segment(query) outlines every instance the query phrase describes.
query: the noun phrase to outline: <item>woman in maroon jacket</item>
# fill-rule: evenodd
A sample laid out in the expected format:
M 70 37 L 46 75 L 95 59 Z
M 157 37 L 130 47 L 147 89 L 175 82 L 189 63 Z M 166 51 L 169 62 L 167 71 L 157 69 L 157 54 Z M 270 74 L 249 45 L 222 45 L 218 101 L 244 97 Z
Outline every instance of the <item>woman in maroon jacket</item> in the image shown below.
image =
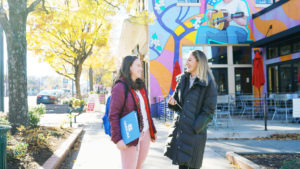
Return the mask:
M 155 142 L 156 138 L 156 131 L 150 112 L 150 106 L 144 82 L 141 80 L 142 76 L 143 70 L 140 60 L 135 56 L 126 56 L 123 60 L 118 76 L 115 81 L 112 90 L 109 111 L 109 119 L 111 126 L 111 137 L 112 141 L 116 144 L 121 153 L 122 165 L 122 169 L 141 169 L 142 165 L 146 158 L 150 145 L 150 141 Z M 139 127 L 141 134 L 139 138 L 125 145 L 121 135 L 120 126 L 120 118 L 128 114 L 133 111 L 136 111 L 138 116 Z M 126 92 L 127 96 L 124 96 Z

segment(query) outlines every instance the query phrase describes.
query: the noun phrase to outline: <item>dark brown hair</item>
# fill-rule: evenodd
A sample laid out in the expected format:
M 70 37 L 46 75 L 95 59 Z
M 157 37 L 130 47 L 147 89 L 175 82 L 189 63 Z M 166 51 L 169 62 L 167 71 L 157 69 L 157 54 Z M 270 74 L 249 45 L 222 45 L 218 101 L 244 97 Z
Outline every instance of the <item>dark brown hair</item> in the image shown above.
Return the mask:
M 122 78 L 124 79 L 127 84 L 128 84 L 130 88 L 137 89 L 141 89 L 145 87 L 144 81 L 142 79 L 138 78 L 137 78 L 135 82 L 132 81 L 131 76 L 130 68 L 135 60 L 140 58 L 136 57 L 138 56 L 128 56 L 124 57 L 120 68 L 117 76 L 115 80 L 113 85 L 115 85 L 118 80 Z

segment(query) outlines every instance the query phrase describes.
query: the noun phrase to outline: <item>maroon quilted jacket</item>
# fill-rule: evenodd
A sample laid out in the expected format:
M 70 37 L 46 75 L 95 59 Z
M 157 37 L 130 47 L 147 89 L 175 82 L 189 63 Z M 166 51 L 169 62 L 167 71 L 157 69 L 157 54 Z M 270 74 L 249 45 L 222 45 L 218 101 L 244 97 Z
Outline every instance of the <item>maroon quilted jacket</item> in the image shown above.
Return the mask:
M 126 115 L 133 111 L 137 111 L 137 107 L 133 97 L 129 89 L 128 90 L 126 101 L 124 108 L 123 108 L 125 97 L 125 88 L 124 84 L 120 83 L 117 83 L 113 88 L 111 93 L 111 97 L 109 109 L 109 121 L 111 125 L 111 140 L 116 144 L 119 140 L 123 139 L 122 138 L 120 130 L 120 118 L 121 118 Z M 128 144 L 128 146 L 136 146 L 138 143 L 139 139 L 137 139 Z M 141 126 L 143 122 L 141 116 L 138 112 L 139 126 L 140 124 L 140 130 L 142 130 Z M 151 117 L 151 121 L 153 128 L 155 134 L 156 130 L 152 119 Z M 121 78 L 120 80 L 124 82 L 125 82 L 125 80 Z M 150 105 L 149 100 L 147 100 L 149 105 L 150 108 Z

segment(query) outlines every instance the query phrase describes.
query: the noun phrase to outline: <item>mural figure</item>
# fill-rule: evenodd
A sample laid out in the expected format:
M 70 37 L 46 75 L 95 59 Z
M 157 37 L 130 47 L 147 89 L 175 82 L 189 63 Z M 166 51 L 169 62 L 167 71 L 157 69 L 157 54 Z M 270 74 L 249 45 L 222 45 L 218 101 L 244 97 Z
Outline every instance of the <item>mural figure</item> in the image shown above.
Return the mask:
M 233 44 L 237 44 L 242 43 L 247 41 L 248 37 L 248 28 L 247 30 L 248 19 L 250 16 L 247 3 L 243 0 L 222 0 L 215 4 L 212 9 L 211 9 L 206 12 L 206 16 L 208 20 L 208 24 L 205 26 L 200 26 L 198 29 L 196 38 L 195 43 L 198 44 L 222 43 Z

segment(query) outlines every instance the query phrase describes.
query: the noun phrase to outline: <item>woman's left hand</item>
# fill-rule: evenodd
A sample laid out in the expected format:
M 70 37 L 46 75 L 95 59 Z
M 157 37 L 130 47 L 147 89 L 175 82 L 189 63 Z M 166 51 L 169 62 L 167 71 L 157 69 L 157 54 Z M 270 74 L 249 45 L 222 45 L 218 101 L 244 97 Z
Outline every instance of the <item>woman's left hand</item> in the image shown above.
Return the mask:
M 156 134 L 154 134 L 154 138 L 155 139 L 151 138 L 151 142 L 154 143 L 155 142 L 157 138 Z

